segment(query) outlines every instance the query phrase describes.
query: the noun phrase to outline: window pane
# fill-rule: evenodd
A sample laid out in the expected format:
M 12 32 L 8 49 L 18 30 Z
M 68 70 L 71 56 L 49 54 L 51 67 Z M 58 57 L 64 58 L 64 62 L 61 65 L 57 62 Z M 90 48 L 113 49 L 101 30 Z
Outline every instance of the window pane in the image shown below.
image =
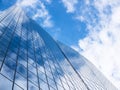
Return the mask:
M 38 86 L 38 83 L 37 76 L 33 73 L 29 71 L 28 74 L 28 79 L 36 85 Z
M 14 86 L 14 90 L 25 90 L 15 84 Z
M 2 62 L 4 58 L 4 54 L 0 51 L 0 68 L 2 63 Z
M 15 82 L 17 84 L 25 90 L 27 90 L 27 79 L 21 76 L 20 74 L 16 73 L 16 77 Z M 15 90 L 17 90 L 16 88 Z
M 18 50 L 17 44 L 15 42 L 14 44 L 10 44 L 9 49 L 10 50 L 15 52 L 16 54 Z
M 1 38 L 0 41 L 3 45 L 7 46 L 9 42 L 9 39 L 8 39 L 4 37 L 5 38 Z
M 7 49 L 7 47 L 1 43 L 0 44 L 0 52 L 5 53 Z
M 40 79 L 46 81 L 45 73 L 43 73 L 39 71 L 38 74 Z
M 18 64 L 17 68 L 17 72 L 21 74 L 23 77 L 27 78 L 27 70 L 22 64 Z
M 26 60 L 22 59 L 24 58 L 19 57 L 18 59 L 18 63 L 22 64 L 23 65 L 27 68 L 27 64 Z
M 11 57 L 11 58 L 15 60 L 13 61 L 16 61 L 17 55 L 18 54 L 12 51 L 8 51 L 7 56 Z
M 39 88 L 30 82 L 29 83 L 28 87 L 29 85 L 29 89 L 27 90 L 39 90 Z M 45 88 L 44 90 L 46 90 Z
M 4 77 L 0 74 L 0 90 L 12 90 L 12 82 L 8 80 L 8 79 Z
M 36 68 L 29 64 L 28 65 L 28 70 L 32 72 L 36 75 L 37 75 Z
M 41 86 L 42 90 L 48 90 L 48 86 L 47 83 L 46 83 L 42 81 L 40 83 L 40 88 Z
M 14 71 L 9 68 L 5 65 L 3 65 L 1 73 L 11 80 L 13 80 L 14 75 Z
M 15 70 L 16 66 L 16 61 L 11 58 L 7 56 L 4 63 L 6 66 L 13 70 Z

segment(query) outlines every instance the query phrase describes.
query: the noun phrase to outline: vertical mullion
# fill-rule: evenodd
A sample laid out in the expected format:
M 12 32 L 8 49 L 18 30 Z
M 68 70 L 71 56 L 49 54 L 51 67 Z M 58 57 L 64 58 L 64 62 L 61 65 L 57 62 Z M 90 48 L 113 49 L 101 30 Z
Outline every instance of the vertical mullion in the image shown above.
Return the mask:
M 10 22 L 8 24 L 6 28 L 5 26 L 5 29 L 1 35 L 0 36 L 0 40 L 3 35 L 7 30 L 9 26 L 12 22 L 12 21 L 15 16 L 17 13 L 17 11 L 13 16 L 13 18 L 11 18 Z
M 75 80 L 70 81 L 72 80 L 69 79 L 73 77 L 69 77 L 66 73 L 66 77 L 67 77 L 74 88 L 76 90 L 75 86 L 72 81 L 73 81 Z M 63 69 L 65 72 L 64 66 Z
M 71 77 L 68 76 L 66 77 L 68 77 L 72 84 L 75 88 L 75 90 L 79 90 L 79 87 L 76 85 L 77 86 L 73 85 L 77 83 L 73 81 L 75 80 L 70 76 Z M 70 78 L 73 80 L 71 82 Z
M 7 16 L 8 18 L 9 13 L 10 15 L 13 10 L 14 12 L 15 7 L 13 5 L 12 10 L 11 10 L 6 14 L 7 15 L 3 17 L 0 21 L 0 24 Z
M 28 30 L 28 24 L 27 27 L 27 90 L 28 90 L 28 37 L 29 31 L 28 33 L 29 28 Z
M 28 82 L 29 84 L 28 75 L 28 70 L 29 72 L 28 67 L 28 56 L 29 58 L 28 53 L 28 49 L 29 45 L 28 47 L 29 42 L 28 41 L 29 29 L 29 24 L 27 23 L 24 25 L 26 26 L 27 36 L 26 44 L 26 48 L 27 54 L 26 52 L 27 58 L 27 88 L 26 86 L 27 90 L 28 90 L 29 86 L 29 85 Z M 23 14 L 24 15 L 25 15 L 24 11 Z M 26 18 L 26 17 L 27 16 L 23 17 Z M 22 25 L 22 27 L 23 27 L 23 26 Z
M 54 62 L 56 62 L 62 71 L 64 72 L 66 71 L 62 69 L 63 67 L 59 64 L 57 59 L 55 55 L 51 52 L 54 58 L 55 58 Z
M 68 75 L 66 73 L 66 77 L 67 77 L 74 88 L 76 90 L 76 88 L 72 81 L 70 79 Z M 73 79 L 73 81 L 74 81 L 74 80 Z
M 99 78 L 96 78 L 100 80 L 96 81 L 99 83 L 101 83 L 101 88 L 105 88 L 104 87 L 107 89 L 103 83 L 101 81 Z M 91 71 L 92 72 L 94 73 L 93 69 L 88 65 L 87 65 Z M 96 84 L 99 86 L 97 83 Z M 94 82 L 94 81 L 93 80 L 93 82 Z
M 54 55 L 54 58 L 55 58 L 56 62 L 61 70 L 65 73 L 66 72 L 63 68 L 59 63 L 55 55 Z M 69 89 L 71 89 L 68 83 L 66 77 L 64 76 L 64 79 L 65 79 L 67 85 L 68 85 Z M 74 86 L 73 84 L 72 84 Z M 66 75 L 67 75 L 67 74 Z M 68 76 L 67 76 L 68 77 Z M 70 81 L 71 82 L 71 81 Z
M 47 61 L 49 65 L 51 74 L 52 74 L 53 80 L 55 84 L 57 90 L 58 90 L 57 83 L 56 83 L 54 75 L 51 67 L 50 64 L 49 60 L 47 58 Z
M 70 89 L 70 87 L 65 77 L 66 76 L 63 76 L 69 89 Z M 58 63 L 55 64 L 58 64 L 59 67 L 64 73 L 64 69 L 63 71 L 62 69 Z M 52 61 L 54 62 L 52 63 L 56 63 L 54 61 L 57 60 L 54 56 L 55 60 Z M 53 55 L 53 54 L 52 53 L 52 55 Z
M 35 49 L 34 42 L 33 35 L 32 31 L 31 31 L 32 37 L 32 42 L 33 48 L 32 46 L 34 53 L 34 57 L 36 68 L 35 66 L 37 74 L 38 86 L 39 90 L 41 90 L 40 85 L 38 73 L 37 64 L 36 60 Z M 28 30 L 30 30 L 32 30 L 30 26 L 29 29 L 27 26 L 27 90 L 28 90 L 29 85 L 28 87 L 29 83 L 28 85 L 28 34 L 29 36 Z M 28 26 L 30 25 L 29 23 Z
M 84 81 L 83 82 L 83 78 L 82 81 L 85 86 L 88 90 L 90 90 L 88 86 L 87 87 L 87 83 L 86 85 Z M 52 60 L 54 65 L 55 60 L 56 60 L 56 61 L 60 68 L 60 66 L 57 60 L 57 59 L 54 60 Z M 75 73 L 79 73 L 78 72 L 73 69 L 75 72 Z M 57 58 L 55 56 L 55 55 L 52 57 Z M 66 58 L 63 54 L 62 52 L 62 55 Z M 79 76 L 80 80 L 82 79 L 80 78 Z M 71 65 L 70 66 L 73 68 Z M 45 43 L 45 42 L 44 41 L 44 43 Z M 51 49 L 51 48 L 50 47 L 50 49 Z M 53 54 L 52 53 L 52 55 L 53 55 Z M 63 71 L 63 70 L 62 69 L 62 71 Z
M 69 85 L 65 76 L 63 76 L 69 89 L 70 90 L 71 90 L 71 89 Z M 64 70 L 60 67 L 59 63 L 58 63 L 56 58 L 54 54 L 54 57 L 58 65 L 64 73 Z M 43 42 L 45 46 L 46 48 L 47 46 L 45 44 L 45 42 Z M 52 55 L 53 55 L 53 54 L 52 53 Z
M 90 90 L 88 86 L 85 82 L 80 75 L 73 66 L 66 55 L 65 54 L 61 49 L 59 45 L 55 42 L 55 43 L 59 49 L 62 54 L 65 58 L 69 64 L 78 76 L 83 83 L 87 89 L 88 90 Z
M 6 50 L 4 58 L 1 65 L 0 70 L 1 72 L 2 67 L 6 57 L 11 43 L 16 29 L 19 19 L 18 17 L 18 20 L 15 27 L 14 26 L 14 31 L 12 33 L 11 38 L 8 45 L 7 50 Z M 20 17 L 20 16 L 19 15 L 19 17 Z
M 44 66 L 45 63 L 43 59 L 42 53 L 40 49 L 40 53 L 41 59 L 42 60 L 44 64 L 43 65 L 44 70 L 47 83 L 48 87 L 49 90 L 50 90 L 50 86 L 48 81 L 48 77 L 46 71 L 45 64 Z M 41 41 L 41 43 L 42 43 L 42 42 Z
M 32 34 L 32 40 L 34 53 L 34 57 L 36 66 L 37 77 L 38 81 L 38 86 L 39 90 L 41 90 L 40 85 L 40 83 L 38 73 L 38 69 L 36 57 L 35 50 L 34 40 L 33 35 L 33 31 Z
M 66 90 L 60 77 L 60 74 L 59 74 L 56 66 L 53 60 L 52 61 L 52 62 L 54 66 L 54 68 L 55 68 L 59 79 L 64 90 Z
M 47 85 L 48 85 L 48 89 L 50 90 L 50 86 L 48 81 L 48 76 L 47 76 L 46 69 L 45 69 L 45 65 L 43 65 L 44 71 L 45 72 L 45 77 L 46 77 Z M 44 63 L 44 64 L 46 64 Z M 43 59 L 43 58 L 42 58 Z M 44 61 L 43 62 L 44 62 Z
M 32 29 L 34 28 L 29 28 L 31 29 L 32 39 L 33 48 L 34 52 L 34 56 L 36 68 L 37 75 L 38 85 L 39 90 L 41 90 L 40 85 L 39 77 L 38 73 L 38 69 L 36 57 L 35 51 L 36 53 L 35 49 L 35 45 L 34 40 L 33 33 Z
M 53 79 L 54 82 L 57 90 L 58 90 L 58 87 L 56 82 L 55 79 L 52 69 L 50 65 L 50 63 L 48 59 L 49 58 L 46 59 L 49 65 L 50 71 L 52 75 Z M 44 52 L 47 53 L 47 52 L 44 46 Z M 37 41 L 38 41 L 38 40 L 37 39 Z M 39 43 L 38 42 L 38 44 L 39 44 Z
M 61 83 L 64 90 L 66 90 L 60 77 L 57 69 L 54 62 L 53 63 L 53 59 L 52 61 L 54 66 L 54 67 L 56 70 Z M 42 44 L 42 40 L 40 38 L 41 42 Z M 44 65 L 43 64 L 43 66 L 44 66 Z
M 17 70 L 18 62 L 19 54 L 21 41 L 22 33 L 22 29 L 21 27 L 20 35 L 20 39 L 18 48 L 16 61 L 16 66 L 14 76 L 13 81 L 12 90 L 14 90 L 15 79 Z M 18 19 L 18 21 L 19 23 L 19 21 L 21 14 L 20 12 L 20 15 Z M 18 24 L 17 22 L 17 26 Z

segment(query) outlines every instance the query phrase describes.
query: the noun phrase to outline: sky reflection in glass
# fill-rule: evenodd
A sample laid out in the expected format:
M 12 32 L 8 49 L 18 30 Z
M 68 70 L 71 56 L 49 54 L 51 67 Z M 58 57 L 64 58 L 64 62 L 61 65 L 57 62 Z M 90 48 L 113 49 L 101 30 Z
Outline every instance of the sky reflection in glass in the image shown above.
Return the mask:
M 0 81 L 1 79 L 0 86 L 0 90 L 97 90 L 116 90 L 114 86 L 98 71 L 95 67 L 82 56 L 70 48 L 60 43 L 53 40 L 50 35 L 43 30 L 36 22 L 32 20 L 24 14 L 24 13 L 19 7 L 13 6 L 8 10 L 2 11 L 4 12 L 0 14 Z

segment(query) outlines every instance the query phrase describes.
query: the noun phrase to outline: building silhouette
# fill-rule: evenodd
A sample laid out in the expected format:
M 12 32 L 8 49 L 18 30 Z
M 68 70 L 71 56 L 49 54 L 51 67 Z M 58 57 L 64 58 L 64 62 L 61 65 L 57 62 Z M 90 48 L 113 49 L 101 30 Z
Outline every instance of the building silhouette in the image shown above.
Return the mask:
M 0 13 L 0 90 L 117 90 L 102 74 L 101 72 L 96 69 L 96 67 L 81 55 L 80 55 L 75 51 L 69 47 L 57 41 L 56 41 L 46 32 L 34 21 L 27 16 L 20 7 L 19 7 L 15 5 L 8 9 Z

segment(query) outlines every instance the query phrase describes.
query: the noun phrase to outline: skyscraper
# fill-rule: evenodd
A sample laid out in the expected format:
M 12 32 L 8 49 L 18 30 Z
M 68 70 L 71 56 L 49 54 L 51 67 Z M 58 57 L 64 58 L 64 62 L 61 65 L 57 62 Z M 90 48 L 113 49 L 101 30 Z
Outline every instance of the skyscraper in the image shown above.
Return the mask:
M 75 51 L 67 46 L 57 41 L 56 41 L 46 32 L 34 21 L 27 16 L 26 15 L 21 8 L 16 5 L 0 13 L 0 90 L 117 90 L 102 74 L 102 73 L 98 71 L 94 65 L 87 60 L 81 55 L 80 55 Z

